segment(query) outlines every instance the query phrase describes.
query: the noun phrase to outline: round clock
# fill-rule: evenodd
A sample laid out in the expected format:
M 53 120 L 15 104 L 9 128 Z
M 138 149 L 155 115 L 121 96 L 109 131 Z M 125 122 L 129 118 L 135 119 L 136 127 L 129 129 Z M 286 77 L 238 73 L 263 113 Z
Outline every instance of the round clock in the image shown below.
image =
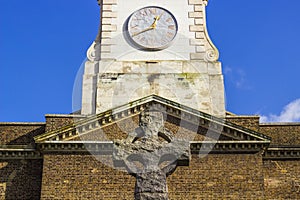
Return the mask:
M 174 39 L 177 33 L 178 28 L 176 20 L 174 16 L 167 10 L 163 8 L 154 6 L 149 6 L 151 7 L 146 7 L 138 10 L 133 13 L 129 18 L 127 24 L 128 37 L 132 41 L 133 45 L 144 50 L 160 50 L 165 48 L 169 46 Z

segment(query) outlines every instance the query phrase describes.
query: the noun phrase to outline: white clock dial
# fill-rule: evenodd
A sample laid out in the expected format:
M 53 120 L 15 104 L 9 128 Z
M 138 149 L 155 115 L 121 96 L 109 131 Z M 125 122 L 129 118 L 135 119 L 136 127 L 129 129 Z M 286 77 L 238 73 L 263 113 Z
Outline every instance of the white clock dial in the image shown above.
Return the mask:
M 128 21 L 127 28 L 129 37 L 137 47 L 141 48 L 145 50 L 158 50 L 163 49 L 169 46 L 174 39 L 177 33 L 178 28 L 176 20 L 174 16 L 170 12 L 165 9 L 158 7 L 150 6 L 152 7 L 146 7 L 136 11 L 130 17 Z

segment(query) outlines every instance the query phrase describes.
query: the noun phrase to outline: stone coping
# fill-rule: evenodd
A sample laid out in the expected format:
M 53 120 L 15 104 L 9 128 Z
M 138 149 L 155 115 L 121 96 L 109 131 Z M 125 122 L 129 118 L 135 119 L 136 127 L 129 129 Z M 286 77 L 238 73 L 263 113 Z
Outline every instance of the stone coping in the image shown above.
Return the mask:
M 268 123 L 261 123 L 258 125 L 263 126 L 300 126 L 300 122 L 272 122 Z
M 58 118 L 83 118 L 87 117 L 85 115 L 73 114 L 45 114 L 46 119 L 47 117 Z
M 113 144 L 113 141 L 45 141 L 40 144 L 46 143 L 47 145 L 47 143 L 62 144 Z
M 279 147 L 274 147 L 272 146 L 267 149 L 270 151 L 300 151 L 300 146 L 293 146 Z
M 0 122 L 0 126 L 42 126 L 46 124 L 45 122 Z
M 248 141 L 250 140 L 237 141 L 234 140 L 230 141 L 190 141 L 190 144 L 198 144 L 202 143 L 203 144 L 215 144 L 213 143 L 220 144 L 269 144 L 269 141 L 258 141 L 254 140 Z
M 258 115 L 226 115 L 225 118 L 242 118 L 240 119 L 247 118 L 260 118 L 260 116 Z

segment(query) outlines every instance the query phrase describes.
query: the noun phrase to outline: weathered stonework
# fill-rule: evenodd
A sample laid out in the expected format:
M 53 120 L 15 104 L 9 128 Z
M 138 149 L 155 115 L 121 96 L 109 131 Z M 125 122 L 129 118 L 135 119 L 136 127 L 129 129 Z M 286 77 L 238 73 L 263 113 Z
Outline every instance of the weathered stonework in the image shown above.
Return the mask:
M 217 61 L 219 55 L 218 51 L 209 38 L 206 25 L 206 9 L 207 1 L 203 0 L 193 1 L 178 0 L 175 4 L 173 1 L 167 1 L 161 2 L 153 0 L 149 1 L 134 0 L 130 2 L 123 0 L 113 2 L 99 1 L 99 5 L 101 6 L 101 27 L 96 42 L 91 47 L 96 54 L 100 55 L 95 57 L 98 58 L 112 60 L 136 61 L 153 60 L 203 60 L 211 62 Z M 180 28 L 178 31 L 178 38 L 171 47 L 158 53 L 156 52 L 144 52 L 136 50 L 126 43 L 123 37 L 122 37 L 126 20 L 130 15 L 132 13 L 138 9 L 147 5 L 164 7 L 171 11 L 175 16 L 178 22 Z M 99 42 L 101 47 L 98 49 L 94 46 Z M 127 52 L 126 56 L 123 52 Z M 173 54 L 169 52 L 177 52 Z M 182 12 L 183 9 L 187 12 Z M 107 48 L 108 45 L 112 48 Z
M 86 115 L 100 113 L 108 109 L 154 94 L 162 96 L 213 115 L 225 117 L 225 106 L 223 77 L 221 68 L 221 64 L 218 60 L 219 55 L 218 51 L 209 38 L 206 26 L 206 18 L 205 13 L 207 2 L 203 0 L 193 1 L 179 0 L 174 3 L 174 1 L 166 1 L 162 2 L 153 0 L 149 1 L 134 0 L 132 1 L 119 0 L 114 2 L 100 1 L 102 21 L 97 38 L 88 50 L 83 79 L 82 102 L 82 114 Z M 132 13 L 138 9 L 149 5 L 154 6 L 159 6 L 167 9 L 171 11 L 177 20 L 179 28 L 177 36 L 172 45 L 166 49 L 158 51 L 141 51 L 130 46 L 124 38 L 124 27 L 127 19 Z
M 83 91 L 83 114 L 96 113 L 100 113 L 111 108 L 130 102 L 149 95 L 155 94 L 183 104 L 210 114 L 217 116 L 224 116 L 225 112 L 224 92 L 223 77 L 220 63 L 208 63 L 201 61 L 174 61 L 152 62 L 126 62 L 108 61 L 110 62 L 101 61 L 99 67 L 103 70 L 97 75 L 85 75 L 87 87 Z M 86 71 L 90 71 L 95 72 L 92 70 L 88 70 L 90 64 L 86 67 Z M 95 83 L 90 85 L 88 80 Z M 93 94 L 97 97 L 92 98 Z
M 115 140 L 116 151 L 114 153 L 114 158 L 125 166 L 128 172 L 132 174 L 136 177 L 135 194 L 135 200 L 148 200 L 152 199 L 163 200 L 168 200 L 167 177 L 173 173 L 177 166 L 177 159 L 184 157 L 189 161 L 189 141 L 175 138 L 175 135 L 164 127 L 164 122 L 166 117 L 162 111 L 156 109 L 146 108 L 140 115 L 140 126 L 124 140 Z

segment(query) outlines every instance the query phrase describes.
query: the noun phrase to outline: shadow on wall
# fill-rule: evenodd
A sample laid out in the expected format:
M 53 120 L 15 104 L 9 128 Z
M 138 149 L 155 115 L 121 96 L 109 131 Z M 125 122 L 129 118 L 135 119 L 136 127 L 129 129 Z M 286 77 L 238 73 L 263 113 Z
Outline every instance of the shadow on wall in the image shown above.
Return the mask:
M 7 199 L 15 200 L 19 199 L 21 200 L 32 199 L 30 200 L 40 199 L 41 188 L 42 174 L 42 160 L 6 160 L 0 162 L 0 197 Z
M 42 172 L 43 160 L 41 159 L 7 159 L 3 160 L 0 160 L 0 199 L 13 200 L 36 200 L 40 199 L 41 191 Z M 31 148 L 35 146 L 34 142 L 33 137 L 42 133 L 45 131 L 45 127 L 40 127 L 21 136 L 11 141 L 7 145 L 11 145 L 16 146 L 20 145 L 24 146 L 25 145 Z

